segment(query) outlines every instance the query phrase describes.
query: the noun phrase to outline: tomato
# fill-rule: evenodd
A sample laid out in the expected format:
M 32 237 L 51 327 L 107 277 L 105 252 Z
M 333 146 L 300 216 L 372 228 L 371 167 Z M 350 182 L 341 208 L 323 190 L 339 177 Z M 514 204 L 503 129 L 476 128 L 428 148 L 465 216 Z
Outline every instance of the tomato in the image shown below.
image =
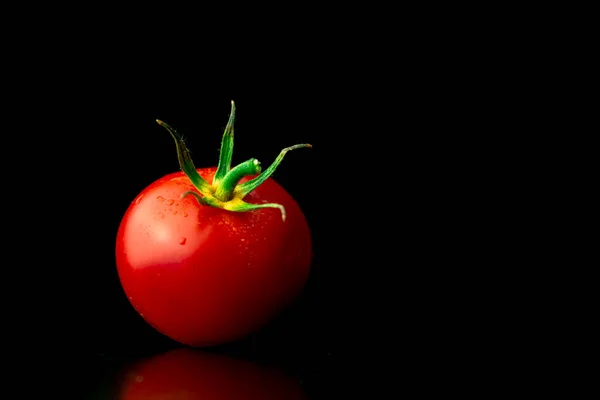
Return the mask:
M 309 276 L 312 257 L 311 233 L 306 218 L 298 204 L 287 191 L 270 176 L 288 150 L 311 145 L 299 145 L 284 149 L 269 168 L 262 172 L 258 160 L 252 159 L 235 167 L 230 167 L 235 109 L 232 101 L 232 111 L 223 138 L 219 163 L 217 167 L 195 168 L 180 134 L 163 122 L 159 121 L 175 139 L 182 171 L 173 172 L 153 182 L 140 192 L 127 209 L 118 228 L 116 244 L 116 261 L 119 278 L 126 296 L 143 319 L 158 331 L 176 341 L 191 346 L 212 346 L 237 340 L 260 329 L 300 294 Z
M 277 369 L 218 354 L 202 352 L 196 349 L 180 348 L 145 359 L 124 368 L 120 375 L 120 384 L 118 388 L 118 398 L 123 400 L 148 399 L 273 399 L 299 400 L 307 398 L 299 382 L 291 376 Z

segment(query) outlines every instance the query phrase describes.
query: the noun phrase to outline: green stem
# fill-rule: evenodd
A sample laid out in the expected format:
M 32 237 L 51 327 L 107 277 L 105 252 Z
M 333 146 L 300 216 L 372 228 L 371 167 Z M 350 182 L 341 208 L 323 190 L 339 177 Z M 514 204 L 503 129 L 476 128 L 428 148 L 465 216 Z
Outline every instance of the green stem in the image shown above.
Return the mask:
M 231 112 L 223 136 L 220 151 L 218 167 L 213 179 L 213 185 L 220 185 L 221 180 L 226 176 L 230 169 L 232 157 L 234 136 L 234 128 L 235 112 L 236 110 L 234 101 L 231 101 Z
M 250 175 L 254 175 L 261 172 L 261 167 L 260 163 L 257 159 L 253 158 L 236 166 L 227 173 L 215 188 L 214 196 L 223 201 L 229 201 L 233 196 L 234 190 L 239 181 L 244 177 Z

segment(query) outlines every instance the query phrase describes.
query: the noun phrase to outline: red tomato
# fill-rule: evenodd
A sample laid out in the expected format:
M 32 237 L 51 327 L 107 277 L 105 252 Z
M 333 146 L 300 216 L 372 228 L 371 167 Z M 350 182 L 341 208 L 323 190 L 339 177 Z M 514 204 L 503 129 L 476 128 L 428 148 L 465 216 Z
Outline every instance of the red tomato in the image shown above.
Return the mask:
M 297 297 L 304 287 L 310 271 L 312 248 L 310 230 L 302 210 L 288 192 L 270 177 L 258 173 L 256 160 L 252 162 L 251 174 L 226 175 L 231 170 L 227 164 L 220 180 L 215 179 L 219 167 L 195 168 L 179 135 L 167 126 L 177 142 L 183 172 L 168 174 L 146 187 L 132 202 L 126 211 L 118 230 L 116 245 L 116 260 L 119 277 L 125 293 L 133 306 L 148 323 L 161 333 L 179 342 L 192 346 L 211 346 L 240 339 L 264 326 L 273 316 Z M 229 196 L 215 196 L 228 179 L 237 183 L 229 189 Z M 245 194 L 245 185 L 259 177 L 260 185 Z M 223 142 L 231 151 L 232 143 L 226 144 L 227 128 Z
M 123 371 L 117 397 L 124 400 L 147 399 L 201 399 L 205 400 L 218 399 L 252 399 L 297 400 L 306 399 L 305 393 L 297 380 L 277 369 L 217 354 L 203 353 L 197 350 L 184 348 L 157 355 L 133 365 Z

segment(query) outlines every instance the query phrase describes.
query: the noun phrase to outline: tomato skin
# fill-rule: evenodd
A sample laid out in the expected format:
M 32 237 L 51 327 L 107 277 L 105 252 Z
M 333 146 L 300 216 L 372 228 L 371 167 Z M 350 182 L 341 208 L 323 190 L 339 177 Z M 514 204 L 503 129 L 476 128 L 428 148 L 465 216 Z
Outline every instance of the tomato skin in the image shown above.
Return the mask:
M 181 194 L 188 190 L 196 190 L 184 172 L 176 172 L 159 179 L 144 189 L 129 206 L 119 226 L 116 244 L 116 260 L 119 277 L 124 291 L 132 305 L 148 323 L 160 332 L 176 341 L 192 346 L 211 346 L 239 339 L 259 329 L 299 295 L 309 275 L 312 253 L 310 230 L 304 215 L 296 202 L 287 191 L 270 177 L 243 200 L 249 203 L 277 203 L 285 206 L 287 217 L 282 221 L 280 210 L 268 208 L 245 212 L 233 212 L 200 204 L 192 195 L 181 199 Z M 211 182 L 217 167 L 196 169 L 204 179 Z

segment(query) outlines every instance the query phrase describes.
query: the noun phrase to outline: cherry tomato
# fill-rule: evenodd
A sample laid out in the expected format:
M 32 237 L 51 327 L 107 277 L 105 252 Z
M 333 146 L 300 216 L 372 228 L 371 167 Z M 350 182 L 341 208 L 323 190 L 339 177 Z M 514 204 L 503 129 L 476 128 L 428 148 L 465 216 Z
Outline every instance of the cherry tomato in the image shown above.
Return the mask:
M 126 367 L 122 372 L 117 397 L 124 400 L 145 399 L 201 399 L 205 400 L 218 399 L 272 399 L 299 400 L 308 398 L 298 381 L 280 370 L 219 354 L 204 353 L 196 349 L 180 348 L 141 361 Z
M 119 278 L 125 293 L 133 307 L 155 329 L 174 340 L 192 346 L 211 346 L 240 339 L 262 327 L 301 293 L 309 275 L 312 255 L 311 235 L 307 221 L 299 205 L 286 190 L 270 177 L 287 151 L 308 145 L 298 145 L 285 149 L 268 169 L 261 171 L 259 161 L 252 159 L 233 168 L 229 166 L 233 144 L 233 121 L 235 109 L 232 101 L 232 111 L 223 138 L 219 163 L 217 167 L 195 168 L 180 134 L 163 122 L 158 121 L 175 139 L 182 171 L 171 173 L 150 184 L 131 202 L 119 226 L 116 243 L 116 261 Z

